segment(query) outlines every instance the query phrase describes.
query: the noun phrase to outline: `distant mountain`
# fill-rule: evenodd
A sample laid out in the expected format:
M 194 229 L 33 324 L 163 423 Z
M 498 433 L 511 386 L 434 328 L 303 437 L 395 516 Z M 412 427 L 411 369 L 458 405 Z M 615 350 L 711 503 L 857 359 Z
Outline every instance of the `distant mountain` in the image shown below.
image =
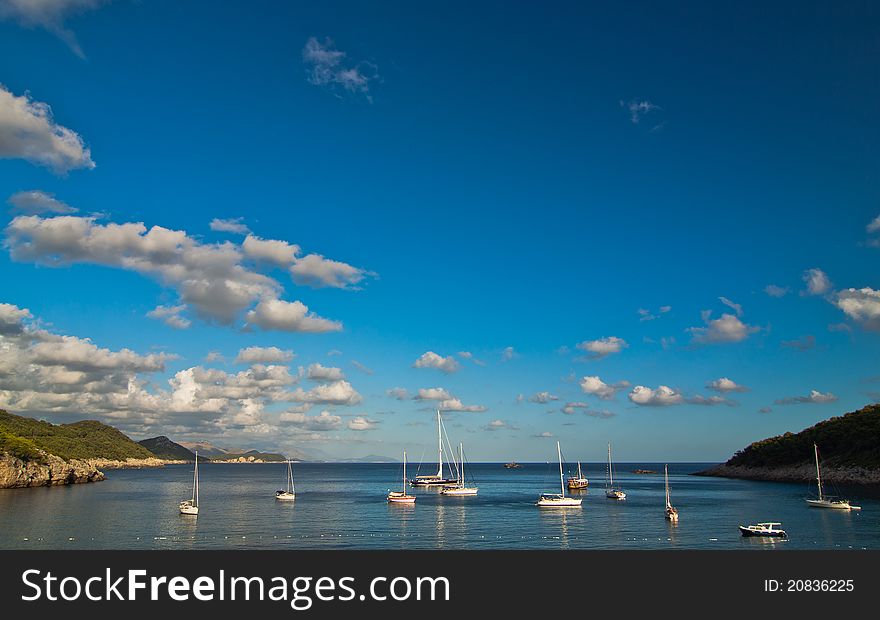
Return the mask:
M 165 436 L 161 436 L 144 440 L 137 443 L 146 448 L 157 457 L 166 460 L 174 460 L 195 461 L 195 454 L 184 446 L 174 442 Z
M 399 459 L 378 455 L 368 455 L 366 456 L 357 458 L 337 459 L 331 462 L 348 463 L 395 463 L 399 462 Z
M 235 460 L 252 458 L 256 460 L 267 461 L 284 461 L 288 457 L 280 453 L 264 452 L 252 449 L 232 448 L 223 448 L 207 442 L 179 442 L 180 445 L 192 451 L 198 451 L 200 457 L 204 456 L 212 460 Z M 294 449 L 290 451 L 289 455 L 292 460 L 305 460 L 303 453 Z
M 146 459 L 154 456 L 148 449 L 135 442 L 115 428 L 97 421 L 89 420 L 57 425 L 27 417 L 19 416 L 0 410 L 0 454 L 6 452 L 24 461 L 34 460 L 41 462 L 46 458 L 40 451 L 59 457 L 64 460 L 77 459 L 81 460 L 90 459 L 124 460 L 129 458 Z
M 193 452 L 198 452 L 200 457 L 213 458 L 223 458 L 228 454 L 227 450 L 216 446 L 208 442 L 188 442 L 182 441 L 177 443 Z
M 880 484 L 880 404 L 874 404 L 838 417 L 834 417 L 796 433 L 788 432 L 782 435 L 758 441 L 737 452 L 725 463 L 708 470 L 701 475 L 709 475 L 753 479 L 797 481 L 814 479 L 815 475 L 813 444 L 818 446 L 822 467 L 823 481 L 858 484 Z

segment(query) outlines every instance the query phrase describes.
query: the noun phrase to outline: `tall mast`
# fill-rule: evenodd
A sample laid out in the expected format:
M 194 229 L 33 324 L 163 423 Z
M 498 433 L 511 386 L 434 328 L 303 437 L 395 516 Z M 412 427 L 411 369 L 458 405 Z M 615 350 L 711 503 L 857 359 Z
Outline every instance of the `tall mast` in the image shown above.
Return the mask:
M 565 494 L 565 489 L 563 477 L 560 442 L 557 440 L 557 448 L 559 464 L 560 479 L 561 491 L 562 496 L 566 495 Z
M 193 502 L 195 506 L 198 506 L 198 451 L 195 454 L 194 478 L 193 497 Z
M 609 482 L 609 488 L 613 489 L 613 472 L 611 456 L 611 445 L 609 442 L 608 447 L 608 460 Z
M 443 467 L 442 448 L 442 435 L 441 418 L 440 409 L 437 410 L 438 428 L 438 475 L 437 473 L 438 478 L 442 478 Z
M 406 452 L 404 449 L 403 454 L 403 480 L 402 489 L 404 496 L 406 493 Z
M 668 465 L 664 465 L 665 488 L 666 500 L 666 507 L 668 508 L 671 506 L 670 497 L 668 477 Z
M 578 461 L 578 477 L 579 479 L 582 478 L 581 467 L 580 461 Z
M 823 494 L 821 478 L 819 463 L 818 454 L 818 449 L 816 444 L 814 442 L 814 448 L 816 464 L 817 472 L 818 495 L 818 499 L 821 501 L 823 498 Z
M 460 474 L 461 478 L 460 485 L 463 489 L 465 485 L 464 465 L 463 456 L 463 443 L 460 443 Z

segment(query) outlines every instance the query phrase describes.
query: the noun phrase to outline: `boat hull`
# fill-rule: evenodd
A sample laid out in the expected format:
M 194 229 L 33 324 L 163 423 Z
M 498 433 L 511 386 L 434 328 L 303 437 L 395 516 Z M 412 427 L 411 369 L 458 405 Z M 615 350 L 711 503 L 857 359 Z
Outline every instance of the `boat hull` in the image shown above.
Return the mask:
M 473 496 L 478 494 L 478 488 L 470 488 L 454 487 L 452 488 L 444 488 L 441 492 L 442 495 L 451 496 Z
M 188 502 L 182 502 L 179 506 L 179 510 L 180 514 L 185 515 L 198 515 L 199 511 L 199 506 L 194 506 Z
M 678 511 L 673 508 L 667 508 L 665 512 L 665 518 L 669 521 L 673 523 L 677 523 L 679 518 Z
M 536 504 L 538 506 L 544 508 L 558 508 L 581 507 L 583 500 L 574 498 L 540 498 Z
M 416 500 L 416 497 L 399 492 L 393 492 L 388 494 L 387 499 L 388 503 L 397 504 L 414 504 Z
M 410 485 L 414 487 L 423 486 L 439 486 L 455 484 L 459 481 L 454 479 L 434 478 L 418 478 L 410 480 Z
M 621 491 L 606 491 L 606 498 L 619 501 L 622 501 L 626 499 L 626 494 Z
M 587 489 L 589 485 L 588 479 L 572 479 L 567 481 L 567 488 L 570 490 L 580 490 Z
M 837 502 L 826 500 L 815 500 L 809 499 L 805 501 L 810 507 L 827 509 L 848 511 L 853 510 L 860 510 L 861 508 L 857 506 L 853 506 L 848 502 Z
M 286 492 L 277 492 L 274 498 L 278 501 L 291 501 L 295 500 L 295 494 Z
M 743 537 L 759 537 L 782 538 L 786 538 L 787 534 L 782 530 L 754 530 L 743 526 L 739 526 L 739 529 Z

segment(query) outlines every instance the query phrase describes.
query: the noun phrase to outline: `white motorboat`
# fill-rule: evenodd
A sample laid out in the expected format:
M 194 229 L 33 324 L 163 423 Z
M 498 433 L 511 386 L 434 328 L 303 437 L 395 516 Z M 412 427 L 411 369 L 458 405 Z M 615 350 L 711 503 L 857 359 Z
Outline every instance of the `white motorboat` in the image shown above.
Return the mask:
M 743 537 L 764 537 L 787 538 L 786 532 L 779 526 L 783 525 L 779 522 L 763 522 L 756 525 L 738 526 Z

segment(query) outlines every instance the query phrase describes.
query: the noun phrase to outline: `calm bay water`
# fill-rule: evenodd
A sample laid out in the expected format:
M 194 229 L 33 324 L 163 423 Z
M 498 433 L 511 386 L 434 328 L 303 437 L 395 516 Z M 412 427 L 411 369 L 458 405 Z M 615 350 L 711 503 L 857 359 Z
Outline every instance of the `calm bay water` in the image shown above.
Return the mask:
M 57 488 L 0 490 L 0 549 L 209 549 L 214 548 L 343 549 L 880 549 L 880 497 L 861 488 L 848 493 L 864 510 L 850 513 L 807 508 L 802 499 L 811 491 L 806 484 L 765 483 L 690 476 L 707 464 L 670 464 L 673 503 L 680 511 L 680 524 L 671 526 L 663 517 L 663 476 L 628 473 L 637 468 L 662 471 L 662 463 L 621 464 L 615 472 L 628 496 L 625 502 L 608 501 L 604 495 L 604 464 L 589 464 L 586 469 L 591 485 L 581 509 L 540 509 L 533 504 L 541 492 L 559 491 L 556 464 L 525 464 L 521 470 L 506 470 L 499 464 L 476 464 L 467 466 L 480 490 L 477 497 L 443 497 L 433 488 L 411 490 L 419 498 L 414 506 L 388 505 L 383 497 L 389 488 L 399 488 L 399 464 L 294 464 L 298 498 L 292 503 L 275 502 L 274 491 L 284 486 L 285 464 L 206 464 L 201 468 L 201 514 L 196 518 L 178 515 L 177 503 L 191 495 L 191 467 L 173 466 L 157 469 L 109 471 L 106 482 Z M 782 522 L 790 537 L 784 542 L 741 538 L 736 525 L 772 520 Z

